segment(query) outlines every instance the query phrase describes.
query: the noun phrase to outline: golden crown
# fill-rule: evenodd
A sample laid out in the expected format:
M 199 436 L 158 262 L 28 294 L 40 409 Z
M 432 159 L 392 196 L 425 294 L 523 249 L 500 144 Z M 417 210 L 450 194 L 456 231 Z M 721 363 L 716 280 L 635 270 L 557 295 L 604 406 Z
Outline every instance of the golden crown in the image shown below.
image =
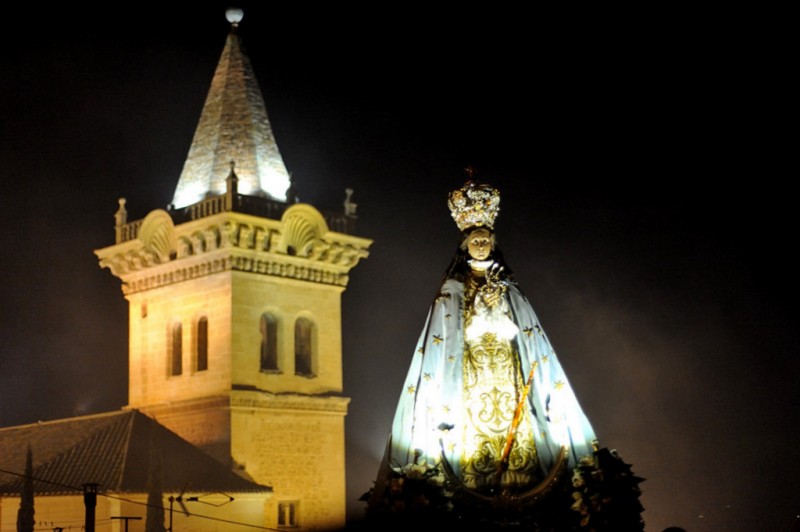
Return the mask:
M 488 184 L 479 184 L 470 180 L 462 188 L 452 191 L 448 198 L 448 205 L 452 216 L 461 231 L 474 227 L 485 227 L 493 230 L 494 223 L 499 211 L 500 193 Z

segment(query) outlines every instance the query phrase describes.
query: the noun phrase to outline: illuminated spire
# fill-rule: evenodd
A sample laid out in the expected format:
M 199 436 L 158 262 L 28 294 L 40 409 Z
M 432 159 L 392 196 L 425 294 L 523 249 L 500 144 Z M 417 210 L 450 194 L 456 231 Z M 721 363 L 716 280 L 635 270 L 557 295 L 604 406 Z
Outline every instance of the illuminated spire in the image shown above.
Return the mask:
M 254 196 L 264 196 L 274 200 L 285 201 L 290 178 L 277 146 L 267 114 L 262 94 L 236 31 L 243 16 L 242 10 L 231 8 L 226 11 L 226 18 L 231 24 L 231 29 L 221 56 L 182 172 L 173 199 L 173 206 L 178 209 L 195 203 L 210 195 L 224 194 L 231 163 L 235 163 L 239 193 Z

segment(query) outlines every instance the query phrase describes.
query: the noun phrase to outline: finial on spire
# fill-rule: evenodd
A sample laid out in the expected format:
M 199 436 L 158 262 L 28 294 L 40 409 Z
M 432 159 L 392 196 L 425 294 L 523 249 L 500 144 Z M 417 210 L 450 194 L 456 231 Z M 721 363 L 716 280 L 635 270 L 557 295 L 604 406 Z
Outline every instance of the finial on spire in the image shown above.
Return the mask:
M 225 196 L 226 210 L 231 211 L 234 209 L 238 194 L 238 177 L 235 172 L 235 161 L 231 160 L 230 163 L 230 172 L 226 179 L 226 189 Z
M 243 17 L 243 10 L 239 8 L 229 7 L 226 11 L 226 18 L 233 28 L 237 28 L 239 23 Z
M 226 179 L 226 189 L 228 193 L 233 194 L 238 194 L 238 183 L 239 179 L 235 172 L 235 161 L 230 161 L 230 172 Z
M 354 191 L 352 188 L 345 188 L 346 196 L 344 203 L 345 215 L 347 216 L 356 217 L 356 212 L 357 204 L 352 201 L 351 198 Z

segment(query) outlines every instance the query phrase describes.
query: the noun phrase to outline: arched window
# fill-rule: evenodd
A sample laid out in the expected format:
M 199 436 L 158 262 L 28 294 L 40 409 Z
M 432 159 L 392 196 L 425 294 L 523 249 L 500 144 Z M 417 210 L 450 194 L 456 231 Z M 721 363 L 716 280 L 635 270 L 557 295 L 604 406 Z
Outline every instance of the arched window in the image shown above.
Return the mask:
M 208 322 L 207 317 L 203 316 L 197 321 L 197 335 L 196 339 L 197 343 L 196 350 L 196 371 L 204 371 L 208 369 Z
M 172 325 L 171 336 L 170 365 L 170 375 L 177 376 L 182 374 L 182 326 L 180 322 L 178 322 Z
M 260 361 L 260 371 L 278 371 L 278 348 L 277 337 L 278 323 L 276 318 L 272 314 L 266 313 L 261 316 L 260 325 L 261 338 Z
M 309 319 L 301 317 L 296 320 L 295 327 L 295 374 L 305 376 L 314 376 L 313 359 L 313 324 Z

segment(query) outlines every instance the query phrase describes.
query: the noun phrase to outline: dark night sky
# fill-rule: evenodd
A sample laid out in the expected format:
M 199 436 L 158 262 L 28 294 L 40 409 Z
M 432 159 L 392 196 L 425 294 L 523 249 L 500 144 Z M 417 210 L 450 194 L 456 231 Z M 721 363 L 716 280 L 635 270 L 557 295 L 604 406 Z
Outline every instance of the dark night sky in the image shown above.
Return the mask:
M 795 300 L 797 284 L 793 255 L 796 202 L 788 190 L 794 164 L 788 165 L 787 73 L 781 66 L 782 37 L 748 15 L 606 12 L 522 13 L 510 9 L 421 14 L 390 6 L 357 12 L 280 8 L 260 4 L 246 7 L 240 33 L 259 79 L 279 147 L 306 203 L 340 209 L 346 187 L 355 188 L 360 235 L 374 239 L 370 257 L 355 268 L 343 297 L 345 392 L 352 400 L 347 420 L 349 509 L 359 515 L 358 496 L 371 486 L 405 374 L 429 305 L 459 237 L 446 205 L 447 193 L 463 183 L 467 164 L 502 192 L 497 240 L 523 291 L 528 295 L 602 444 L 618 451 L 641 477 L 647 532 L 678 524 L 690 532 L 788 530 L 797 522 L 800 467 L 795 448 L 800 408 Z M 93 250 L 113 244 L 113 214 L 122 195 L 134 220 L 170 202 L 228 29 L 223 4 L 186 11 L 116 3 L 119 12 L 27 7 L 6 15 L 6 31 L 0 39 L 0 264 L 4 281 L 0 287 L 0 426 L 116 409 L 127 399 L 127 306 L 115 277 L 98 266 Z

